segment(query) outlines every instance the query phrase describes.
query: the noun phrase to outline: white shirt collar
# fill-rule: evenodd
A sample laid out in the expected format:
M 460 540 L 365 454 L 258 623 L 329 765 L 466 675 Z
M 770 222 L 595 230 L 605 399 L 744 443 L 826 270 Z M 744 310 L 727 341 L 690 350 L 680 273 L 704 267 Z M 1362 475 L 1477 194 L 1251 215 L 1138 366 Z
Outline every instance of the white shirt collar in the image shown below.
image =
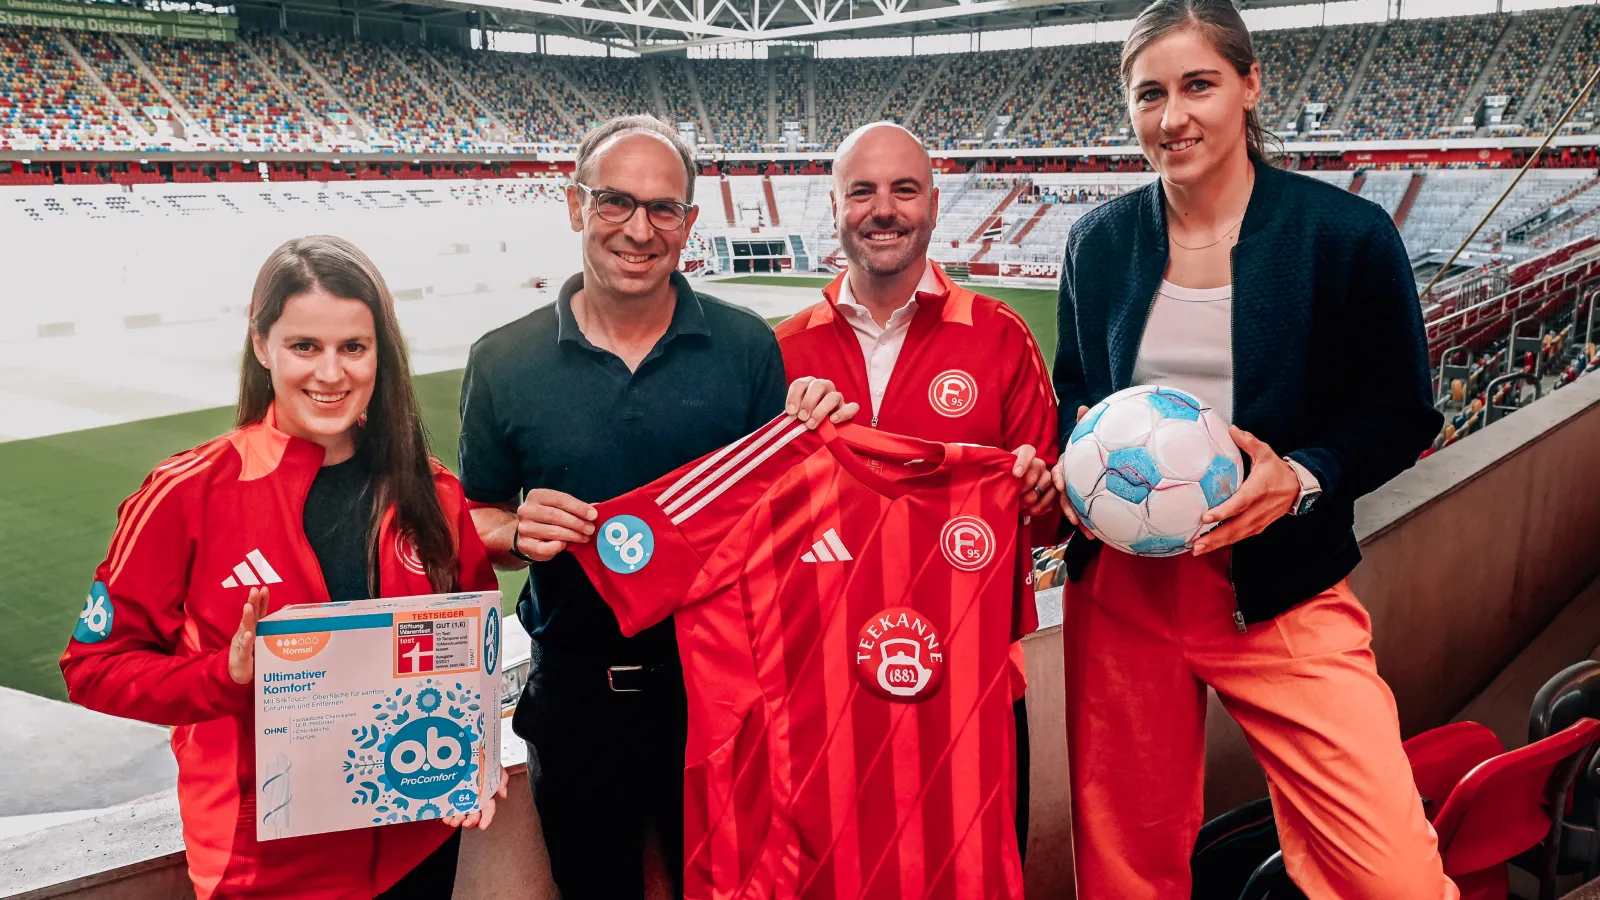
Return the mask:
M 931 262 L 925 261 L 923 274 L 911 295 L 903 305 L 891 313 L 891 317 L 898 316 L 904 311 L 909 314 L 915 311 L 918 293 L 939 293 L 940 285 Z M 864 315 L 870 316 L 870 311 L 864 306 L 854 301 L 848 271 L 841 284 L 837 300 L 837 305 L 844 308 L 850 313 L 857 316 Z

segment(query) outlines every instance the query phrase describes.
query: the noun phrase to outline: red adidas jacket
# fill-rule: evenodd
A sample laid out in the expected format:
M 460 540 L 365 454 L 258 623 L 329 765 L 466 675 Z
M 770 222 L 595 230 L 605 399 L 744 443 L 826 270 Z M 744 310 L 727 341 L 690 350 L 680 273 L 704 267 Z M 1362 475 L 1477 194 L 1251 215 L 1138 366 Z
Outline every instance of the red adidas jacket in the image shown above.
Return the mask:
M 435 820 L 257 843 L 255 836 L 253 686 L 234 684 L 227 672 L 227 653 L 252 582 L 268 585 L 270 608 L 329 599 L 318 562 L 302 529 L 303 504 L 324 457 L 321 447 L 275 430 L 270 412 L 266 422 L 237 430 L 163 462 L 119 508 L 117 528 L 60 665 L 73 702 L 110 714 L 174 727 L 171 742 L 178 764 L 178 792 L 190 875 L 199 898 L 278 897 L 317 900 L 370 898 L 389 887 L 448 838 L 451 828 Z M 435 461 L 435 486 L 456 540 L 461 590 L 493 590 L 497 583 L 454 476 Z M 394 529 L 392 509 L 380 531 L 380 585 L 385 597 L 434 593 L 408 538 Z
M 929 261 L 942 292 L 917 294 L 918 307 L 887 385 L 874 426 L 883 430 L 938 442 L 979 444 L 1009 450 L 1030 443 L 1046 463 L 1053 466 L 1058 456 L 1057 408 L 1054 392 L 1042 354 L 1022 318 L 1002 302 L 954 284 L 938 264 Z M 856 332 L 836 307 L 844 273 L 823 290 L 824 300 L 796 314 L 776 328 L 788 381 L 807 376 L 831 379 L 847 400 L 862 404 L 862 417 L 870 417 L 871 405 L 866 362 Z M 1040 545 L 1055 543 L 1059 520 L 1058 512 L 1034 521 L 1034 542 Z

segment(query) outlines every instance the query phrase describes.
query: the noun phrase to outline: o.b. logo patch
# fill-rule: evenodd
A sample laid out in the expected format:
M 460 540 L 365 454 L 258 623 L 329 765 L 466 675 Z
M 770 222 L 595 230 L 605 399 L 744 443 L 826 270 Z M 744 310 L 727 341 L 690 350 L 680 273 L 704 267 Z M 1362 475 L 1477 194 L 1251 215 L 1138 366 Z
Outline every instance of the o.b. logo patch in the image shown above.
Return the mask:
M 884 610 L 863 624 L 859 631 L 855 654 L 855 665 L 858 682 L 870 693 L 884 700 L 907 703 L 921 702 L 936 694 L 942 685 L 946 668 L 945 650 L 933 622 L 914 609 L 907 607 L 895 607 Z
M 947 561 L 956 568 L 965 571 L 975 571 L 984 567 L 993 557 L 996 543 L 993 531 L 982 519 L 967 514 L 951 518 L 940 531 L 940 547 Z
M 97 643 L 111 636 L 114 619 L 114 610 L 106 585 L 96 580 L 91 588 L 72 634 L 73 639 L 82 643 Z
M 653 534 L 647 524 L 640 518 L 630 515 L 618 515 L 607 520 L 600 529 L 597 550 L 601 560 L 607 568 L 620 574 L 630 574 L 644 567 L 649 561 L 653 553 Z
M 484 622 L 483 635 L 483 655 L 486 674 L 491 675 L 495 674 L 501 649 L 500 644 L 500 618 L 498 609 L 491 607 Z
M 402 727 L 388 742 L 384 754 L 385 779 L 393 790 L 407 797 L 424 800 L 440 797 L 454 789 L 470 775 L 470 738 L 465 730 L 448 718 L 437 716 L 416 719 Z
M 978 389 L 976 381 L 969 373 L 958 369 L 952 369 L 941 373 L 932 379 L 929 389 L 929 401 L 934 410 L 947 417 L 956 418 L 967 414 L 976 404 Z

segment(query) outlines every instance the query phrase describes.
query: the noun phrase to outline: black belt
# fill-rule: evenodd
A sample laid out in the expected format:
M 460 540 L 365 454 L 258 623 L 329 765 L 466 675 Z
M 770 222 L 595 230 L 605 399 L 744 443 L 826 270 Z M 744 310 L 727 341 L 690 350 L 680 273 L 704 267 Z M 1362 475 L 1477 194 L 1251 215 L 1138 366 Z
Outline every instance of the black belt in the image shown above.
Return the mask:
M 621 693 L 632 693 L 641 692 L 660 686 L 664 676 L 671 674 L 678 676 L 676 680 L 681 682 L 678 665 L 659 664 L 654 666 L 634 665 L 610 666 L 605 671 L 608 686 L 611 691 Z
M 664 663 L 597 666 L 592 659 L 580 659 L 556 653 L 534 641 L 530 682 L 536 679 L 538 670 L 547 670 L 560 681 L 575 680 L 583 684 L 593 684 L 593 679 L 602 679 L 606 688 L 615 693 L 639 693 L 667 686 L 682 686 L 681 666 L 676 660 Z

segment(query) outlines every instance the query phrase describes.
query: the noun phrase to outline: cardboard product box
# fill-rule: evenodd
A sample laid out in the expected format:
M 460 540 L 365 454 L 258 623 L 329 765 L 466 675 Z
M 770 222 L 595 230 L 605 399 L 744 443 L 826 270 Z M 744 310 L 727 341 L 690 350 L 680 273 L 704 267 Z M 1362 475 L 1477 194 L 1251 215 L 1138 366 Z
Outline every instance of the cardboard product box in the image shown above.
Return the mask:
M 500 773 L 501 593 L 485 592 L 287 606 L 266 617 L 258 624 L 255 655 L 257 839 L 266 840 L 442 817 L 477 809 L 480 796 L 498 790 Z

